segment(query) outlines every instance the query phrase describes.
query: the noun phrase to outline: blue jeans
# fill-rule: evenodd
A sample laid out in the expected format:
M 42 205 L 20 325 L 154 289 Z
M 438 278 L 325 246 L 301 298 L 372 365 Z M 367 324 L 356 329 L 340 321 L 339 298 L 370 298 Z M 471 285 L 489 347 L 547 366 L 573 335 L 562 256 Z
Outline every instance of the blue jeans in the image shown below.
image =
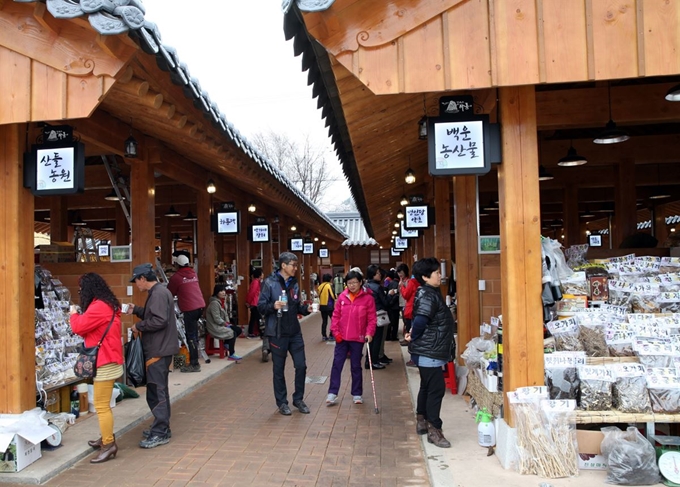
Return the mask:
M 304 396 L 306 372 L 306 364 L 303 335 L 299 333 L 293 336 L 269 337 L 269 346 L 272 357 L 273 369 L 273 385 L 277 408 L 284 404 L 288 404 L 287 395 L 287 389 L 285 379 L 285 363 L 289 352 L 291 356 L 295 370 L 295 389 L 292 397 L 294 404 L 302 400 Z
M 362 351 L 365 343 L 345 340 L 339 343 L 336 343 L 328 393 L 337 395 L 340 387 L 341 376 L 348 351 L 350 355 L 350 363 L 352 379 L 351 392 L 352 396 L 361 396 L 363 393 L 363 382 L 361 365 Z

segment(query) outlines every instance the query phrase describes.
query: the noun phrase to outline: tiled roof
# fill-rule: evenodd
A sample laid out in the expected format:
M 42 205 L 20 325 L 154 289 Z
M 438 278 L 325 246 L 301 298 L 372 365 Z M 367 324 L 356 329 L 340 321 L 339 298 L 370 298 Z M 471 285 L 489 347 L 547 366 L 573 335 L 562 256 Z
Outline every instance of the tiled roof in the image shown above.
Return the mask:
M 184 95 L 191 100 L 196 108 L 204 111 L 209 120 L 253 161 L 266 170 L 286 187 L 306 205 L 312 209 L 323 219 L 333 226 L 332 222 L 324 214 L 305 194 L 280 171 L 228 121 L 215 102 L 212 102 L 207 92 L 202 89 L 197 79 L 191 76 L 186 64 L 181 62 L 174 48 L 162 44 L 160 32 L 157 25 L 143 18 L 146 12 L 142 0 L 45 0 L 48 11 L 56 18 L 67 19 L 85 16 L 96 31 L 104 35 L 113 35 L 127 33 L 141 48 L 146 53 L 155 56 L 157 64 L 161 70 L 168 72 L 173 83 L 183 87 Z M 13 0 L 18 3 L 33 3 L 41 0 Z
M 342 229 L 349 237 L 341 244 L 344 246 L 352 246 L 377 245 L 377 242 L 369 236 L 364 226 L 363 220 L 358 212 L 340 212 L 336 213 L 327 213 L 327 217 L 338 227 Z
M 308 85 L 313 85 L 312 96 L 317 99 L 317 108 L 322 109 L 322 115 L 337 156 L 340 161 L 354 200 L 367 230 L 372 234 L 373 231 L 355 158 L 340 99 L 338 90 L 327 51 L 314 39 L 309 36 L 301 16 L 300 9 L 295 5 L 289 6 L 289 10 L 285 10 L 284 1 L 284 33 L 287 41 L 293 39 L 295 56 L 302 55 L 301 63 L 303 71 L 308 71 Z

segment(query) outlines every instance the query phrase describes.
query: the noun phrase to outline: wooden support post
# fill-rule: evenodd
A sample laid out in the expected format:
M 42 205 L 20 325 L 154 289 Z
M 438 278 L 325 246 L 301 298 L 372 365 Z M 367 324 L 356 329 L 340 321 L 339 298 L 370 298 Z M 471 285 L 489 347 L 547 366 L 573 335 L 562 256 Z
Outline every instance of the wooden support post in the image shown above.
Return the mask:
M 131 166 L 130 184 L 131 200 L 131 222 L 133 229 L 131 241 L 132 255 L 131 270 L 137 265 L 145 263 L 151 263 L 155 265 L 155 252 L 154 248 L 155 234 L 155 203 L 154 190 L 155 186 L 154 171 L 154 166 L 143 159 L 129 159 Z M 136 286 L 133 286 L 133 303 L 142 306 L 146 299 L 146 295 L 137 290 Z M 119 220 L 117 216 L 117 241 L 127 233 L 127 222 L 123 225 L 118 225 Z M 120 230 L 124 233 L 119 236 Z
M 435 219 L 436 223 L 435 230 L 435 250 L 434 254 L 438 259 L 446 261 L 446 266 L 447 282 L 441 285 L 441 289 L 442 295 L 446 295 L 448 290 L 448 282 L 453 276 L 449 275 L 453 258 L 451 250 L 451 205 L 450 190 L 453 179 L 446 177 L 439 177 L 434 179 L 435 199 Z
M 207 302 L 212 293 L 215 282 L 215 245 L 213 232 L 211 230 L 211 217 L 212 199 L 210 194 L 205 191 L 197 191 L 196 197 L 197 203 L 197 223 L 198 263 L 198 274 L 199 282 L 204 298 Z
M 498 168 L 500 211 L 502 311 L 503 319 L 504 365 L 503 386 L 505 391 L 511 391 L 524 386 L 544 385 L 543 348 L 543 330 L 541 292 L 540 201 L 539 191 L 535 88 L 531 86 L 500 88 L 499 97 L 502 124 L 503 162 Z M 506 418 L 511 425 L 513 420 L 507 414 Z M 505 410 L 510 411 L 505 397 L 506 405 Z
M 456 176 L 454 180 L 454 202 L 456 261 L 457 280 L 458 326 L 458 356 L 471 339 L 479 335 L 479 328 L 481 324 L 480 305 L 480 298 L 478 288 L 479 275 L 477 193 L 476 176 Z
M 270 224 L 272 228 L 270 232 L 270 238 L 269 242 L 262 244 L 262 267 L 263 275 L 265 278 L 272 273 L 273 265 L 273 252 L 274 244 L 273 246 L 271 235 L 273 231 L 274 224 Z
M 130 244 L 130 231 L 127 219 L 120 204 L 116 204 L 116 211 L 115 216 L 116 220 L 114 241 L 116 245 L 120 246 Z
M 248 322 L 248 310 L 246 306 L 246 299 L 249 282 L 250 254 L 250 247 L 247 235 L 247 230 L 244 224 L 236 238 L 236 250 L 237 272 L 236 279 L 242 275 L 243 279 L 237 289 L 238 315 L 239 326 L 246 327 Z M 247 211 L 247 204 L 242 199 L 235 202 L 236 209 L 240 211 L 242 219 L 246 219 Z
M 574 184 L 568 184 L 564 192 L 565 202 L 564 207 L 565 211 L 564 216 L 564 230 L 565 238 L 563 244 L 566 247 L 579 244 L 584 242 L 583 236 L 580 234 L 580 230 L 578 208 L 578 187 Z M 559 234 L 557 238 L 559 241 Z
M 435 256 L 435 227 L 436 226 L 432 225 L 423 231 L 422 255 L 419 255 L 419 258 L 431 257 Z
M 160 235 L 161 257 L 161 262 L 169 266 L 172 262 L 173 244 L 171 226 L 171 217 L 161 216 L 160 219 Z
M 636 180 L 630 174 L 634 174 L 635 164 L 633 159 L 625 159 L 619 162 L 615 185 L 615 208 L 612 241 L 614 249 L 618 248 L 626 237 L 630 236 L 637 233 Z
M 3 170 L 3 176 L 0 180 L 0 192 L 4 201 L 0 208 L 0 227 L 3 235 L 0 241 L 0 252 L 3 268 L 3 277 L 0 281 L 0 339 L 2 349 L 0 353 L 0 413 L 18 414 L 35 407 L 36 402 L 35 383 L 35 342 L 33 321 L 34 317 L 34 256 L 33 252 L 34 212 L 34 199 L 29 189 L 23 188 L 23 153 L 25 148 L 22 142 L 27 127 L 21 125 L 0 125 L 0 166 Z
M 62 196 L 53 196 L 49 198 L 50 212 L 50 238 L 51 242 L 65 242 L 69 241 L 68 228 L 68 215 L 66 197 Z

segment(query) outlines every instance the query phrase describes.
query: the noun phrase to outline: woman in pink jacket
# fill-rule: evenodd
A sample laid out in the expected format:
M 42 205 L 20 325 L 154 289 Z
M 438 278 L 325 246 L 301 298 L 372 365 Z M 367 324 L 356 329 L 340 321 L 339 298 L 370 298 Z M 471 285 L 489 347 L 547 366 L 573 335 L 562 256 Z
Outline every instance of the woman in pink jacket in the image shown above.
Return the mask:
M 375 301 L 371 293 L 362 288 L 363 276 L 355 271 L 350 271 L 345 278 L 345 283 L 347 287 L 336 300 L 331 326 L 332 336 L 336 339 L 336 344 L 328 394 L 326 402 L 327 406 L 333 406 L 336 402 L 340 386 L 342 370 L 346 359 L 349 352 L 352 378 L 351 392 L 354 404 L 362 404 L 363 383 L 362 376 L 361 360 L 363 347 L 365 342 L 371 342 L 376 330 L 376 312 Z

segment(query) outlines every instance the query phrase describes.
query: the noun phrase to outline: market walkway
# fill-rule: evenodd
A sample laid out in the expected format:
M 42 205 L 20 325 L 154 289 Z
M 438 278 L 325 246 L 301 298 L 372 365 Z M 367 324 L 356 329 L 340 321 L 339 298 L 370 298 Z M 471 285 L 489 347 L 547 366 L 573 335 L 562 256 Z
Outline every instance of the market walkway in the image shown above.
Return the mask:
M 338 405 L 329 409 L 325 405 L 328 383 L 307 385 L 305 399 L 312 412 L 305 416 L 293 408 L 293 416 L 287 417 L 278 414 L 274 403 L 271 380 L 271 363 L 261 363 L 257 351 L 189 395 L 173 404 L 171 444 L 143 451 L 137 446 L 146 422 L 118 439 L 119 451 L 117 459 L 98 466 L 83 461 L 46 484 L 53 486 L 98 485 L 215 485 L 226 486 L 311 485 L 413 486 L 430 484 L 419 438 L 414 432 L 412 408 L 403 365 L 396 342 L 390 342 L 387 353 L 395 356 L 395 363 L 385 370 L 376 371 L 380 414 L 375 415 L 367 370 L 363 405 L 353 405 L 348 391 L 349 369 L 344 375 Z M 309 378 L 329 375 L 334 345 L 320 340 L 318 315 L 304 321 Z M 290 358 L 287 364 L 290 396 L 293 370 Z M 250 346 L 254 340 L 239 340 L 236 348 Z
M 170 444 L 150 450 L 138 448 L 142 430 L 148 426 L 150 414 L 143 398 L 123 401 L 114 410 L 119 448 L 118 458 L 101 465 L 90 465 L 88 459 L 94 454 L 85 441 L 97 437 L 98 429 L 95 417 L 79 422 L 65 433 L 62 448 L 44 453 L 42 458 L 18 474 L 0 474 L 0 485 L 23 485 L 53 478 L 45 484 L 51 486 L 282 486 L 355 486 L 516 487 L 537 486 L 543 482 L 556 487 L 591 487 L 603 485 L 606 475 L 604 471 L 581 471 L 579 477 L 546 481 L 536 476 L 524 476 L 502 468 L 497 458 L 486 456 L 487 450 L 478 446 L 474 413 L 463 398 L 447 393 L 441 409 L 445 435 L 454 445 L 449 449 L 438 449 L 416 435 L 412 402 L 419 385 L 418 369 L 404 366 L 408 353 L 394 341 L 386 343 L 386 353 L 395 360 L 387 369 L 375 372 L 380 415 L 374 414 L 368 371 L 364 375 L 364 405 L 353 405 L 348 391 L 349 369 L 344 374 L 339 404 L 331 409 L 324 406 L 328 383 L 307 385 L 305 399 L 312 413 L 304 416 L 294 409 L 291 417 L 280 416 L 275 409 L 271 381 L 271 363 L 260 363 L 259 340 L 239 339 L 236 352 L 246 357 L 238 364 L 215 358 L 198 374 L 171 374 L 170 385 L 173 400 L 172 437 Z M 306 344 L 309 379 L 329 375 L 334 344 L 319 341 L 320 318 L 317 314 L 302 320 Z M 292 365 L 289 359 L 287 375 L 292 386 Z

